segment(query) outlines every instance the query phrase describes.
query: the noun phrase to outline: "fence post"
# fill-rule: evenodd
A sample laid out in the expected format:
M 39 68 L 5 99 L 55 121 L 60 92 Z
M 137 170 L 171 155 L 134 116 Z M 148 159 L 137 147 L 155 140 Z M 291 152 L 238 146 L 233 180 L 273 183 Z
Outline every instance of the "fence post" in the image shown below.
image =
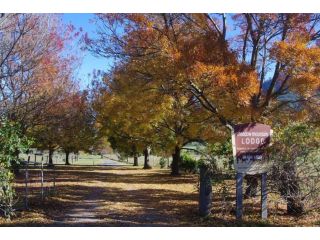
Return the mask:
M 44 197 L 44 190 L 43 187 L 44 189 L 43 182 L 44 184 L 43 178 L 43 160 L 41 163 L 41 199 L 43 203 Z
M 53 168 L 53 191 L 55 195 L 55 190 L 56 184 L 55 183 L 56 179 L 55 174 L 55 168 Z
M 268 214 L 267 205 L 267 173 L 262 173 L 261 178 L 261 218 L 263 219 L 267 219 Z
M 28 208 L 28 180 L 29 176 L 28 169 L 28 165 L 30 160 L 30 156 L 28 156 L 28 161 L 26 162 L 25 169 L 25 197 L 24 204 L 26 211 Z
M 242 219 L 243 211 L 243 182 L 244 174 L 240 173 L 237 173 L 236 176 L 236 219 L 238 220 Z
M 212 200 L 213 196 L 212 195 L 212 186 L 211 177 L 209 173 L 208 168 L 205 166 L 201 166 L 200 169 L 200 178 L 199 197 L 199 215 L 202 217 L 206 217 L 211 214 Z

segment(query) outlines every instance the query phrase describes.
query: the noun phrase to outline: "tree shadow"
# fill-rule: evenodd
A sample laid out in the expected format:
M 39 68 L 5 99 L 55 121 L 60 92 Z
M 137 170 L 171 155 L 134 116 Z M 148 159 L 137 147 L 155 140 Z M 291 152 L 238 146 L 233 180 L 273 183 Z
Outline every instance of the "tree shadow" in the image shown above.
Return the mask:
M 41 223 L 34 221 L 22 222 L 16 221 L 13 225 L 16 226 L 157 226 L 269 226 L 273 225 L 269 223 L 257 220 L 251 221 L 237 221 L 233 218 L 234 214 L 229 212 L 227 217 L 224 215 L 224 210 L 219 206 L 223 200 L 218 196 L 214 196 L 212 215 L 208 218 L 203 219 L 198 216 L 198 195 L 195 187 L 197 182 L 197 175 L 183 175 L 176 177 L 171 177 L 168 170 L 153 170 L 151 171 L 124 167 L 120 169 L 109 168 L 85 167 L 71 167 L 58 167 L 55 169 L 57 184 L 57 195 L 49 199 L 44 205 L 38 204 L 32 206 L 35 210 L 44 211 L 46 217 L 50 220 L 46 223 Z M 194 185 L 194 192 L 186 191 L 183 184 Z M 258 215 L 259 209 L 255 207 L 248 214 Z M 236 201 L 233 195 L 227 197 L 224 201 L 231 202 Z M 20 185 L 19 190 L 23 192 L 23 185 Z M 9 223 L 2 226 L 12 226 Z M 19 180 L 23 183 L 23 178 Z

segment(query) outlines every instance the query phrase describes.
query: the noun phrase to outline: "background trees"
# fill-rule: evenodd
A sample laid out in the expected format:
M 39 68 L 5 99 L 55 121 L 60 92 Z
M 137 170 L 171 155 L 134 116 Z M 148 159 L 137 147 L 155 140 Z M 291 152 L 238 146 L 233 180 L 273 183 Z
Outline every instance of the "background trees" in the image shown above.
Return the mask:
M 79 149 L 87 149 L 94 131 L 92 119 L 88 112 L 89 106 L 84 93 L 80 93 L 73 76 L 73 72 L 77 66 L 78 60 L 74 53 L 69 51 L 70 43 L 76 40 L 76 35 L 72 26 L 63 25 L 59 14 L 4 14 L 0 19 L 0 96 L 0 115 L 20 124 L 22 133 L 35 139 L 34 146 L 44 149 L 49 149 L 49 163 L 52 164 L 52 156 L 54 149 L 59 146 L 65 148 L 66 152 L 75 151 Z
M 86 91 L 82 92 L 79 91 L 72 93 L 68 96 L 67 101 L 63 106 L 63 108 L 59 108 L 59 112 L 63 114 L 62 123 L 60 121 L 55 133 L 59 137 L 58 142 L 59 147 L 63 149 L 66 155 L 66 165 L 69 165 L 69 154 L 73 152 L 73 153 L 77 153 L 81 150 L 85 151 L 89 151 L 91 147 L 95 144 L 97 136 L 94 124 L 95 124 L 89 110 L 89 104 Z

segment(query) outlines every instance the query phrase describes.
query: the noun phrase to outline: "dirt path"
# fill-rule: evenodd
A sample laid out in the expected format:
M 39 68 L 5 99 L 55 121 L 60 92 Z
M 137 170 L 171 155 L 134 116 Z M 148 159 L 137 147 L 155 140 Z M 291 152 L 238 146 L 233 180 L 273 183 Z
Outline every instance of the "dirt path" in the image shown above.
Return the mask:
M 101 216 L 101 211 L 99 211 L 99 206 L 104 203 L 100 196 L 104 194 L 104 189 L 98 188 L 94 188 L 89 190 L 91 191 L 82 197 L 84 199 L 78 202 L 69 210 L 65 214 L 65 218 L 61 221 L 57 221 L 57 223 L 64 224 L 78 225 L 84 224 L 82 225 L 91 224 L 97 224 L 105 222 Z M 105 159 L 102 165 L 109 166 L 121 166 L 125 165 L 125 164 L 109 159 Z M 94 180 L 94 175 L 93 178 Z
M 92 224 L 101 223 L 103 222 L 103 219 L 99 218 L 99 211 L 98 211 L 101 200 L 97 200 L 102 193 L 102 189 L 93 189 L 93 191 L 88 194 L 85 198 L 85 199 L 79 202 L 73 206 L 70 210 L 65 213 L 65 215 L 64 220 L 56 222 L 65 225 L 85 225 L 88 223 Z
M 184 225 L 185 223 L 181 220 L 192 212 L 196 212 L 197 201 L 194 185 L 196 180 L 194 176 L 183 176 L 172 179 L 166 170 L 146 170 L 118 166 L 120 167 L 88 168 L 76 168 L 68 173 L 64 171 L 60 171 L 60 179 L 65 179 L 59 184 L 60 197 L 59 201 L 65 201 L 67 206 L 61 217 L 55 217 L 54 225 L 63 226 L 171 226 Z

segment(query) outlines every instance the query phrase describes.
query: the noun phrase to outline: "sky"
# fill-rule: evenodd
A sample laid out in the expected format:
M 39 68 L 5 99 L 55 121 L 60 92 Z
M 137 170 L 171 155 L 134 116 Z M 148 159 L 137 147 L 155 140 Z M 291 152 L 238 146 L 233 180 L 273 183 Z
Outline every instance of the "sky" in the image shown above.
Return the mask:
M 80 86 L 83 90 L 91 81 L 91 76 L 94 70 L 100 70 L 105 71 L 110 68 L 111 61 L 105 58 L 93 56 L 90 52 L 86 51 L 82 51 L 83 59 L 81 64 L 75 73 L 74 77 L 80 80 Z M 95 28 L 94 24 L 91 24 L 90 21 L 94 16 L 94 14 L 86 14 L 80 13 L 82 14 L 63 14 L 62 19 L 63 23 L 68 24 L 72 24 L 77 30 L 81 27 L 83 30 L 83 32 L 87 32 L 89 35 L 89 37 L 95 37 Z M 78 46 L 75 46 L 75 50 L 79 50 L 81 45 L 77 42 Z

